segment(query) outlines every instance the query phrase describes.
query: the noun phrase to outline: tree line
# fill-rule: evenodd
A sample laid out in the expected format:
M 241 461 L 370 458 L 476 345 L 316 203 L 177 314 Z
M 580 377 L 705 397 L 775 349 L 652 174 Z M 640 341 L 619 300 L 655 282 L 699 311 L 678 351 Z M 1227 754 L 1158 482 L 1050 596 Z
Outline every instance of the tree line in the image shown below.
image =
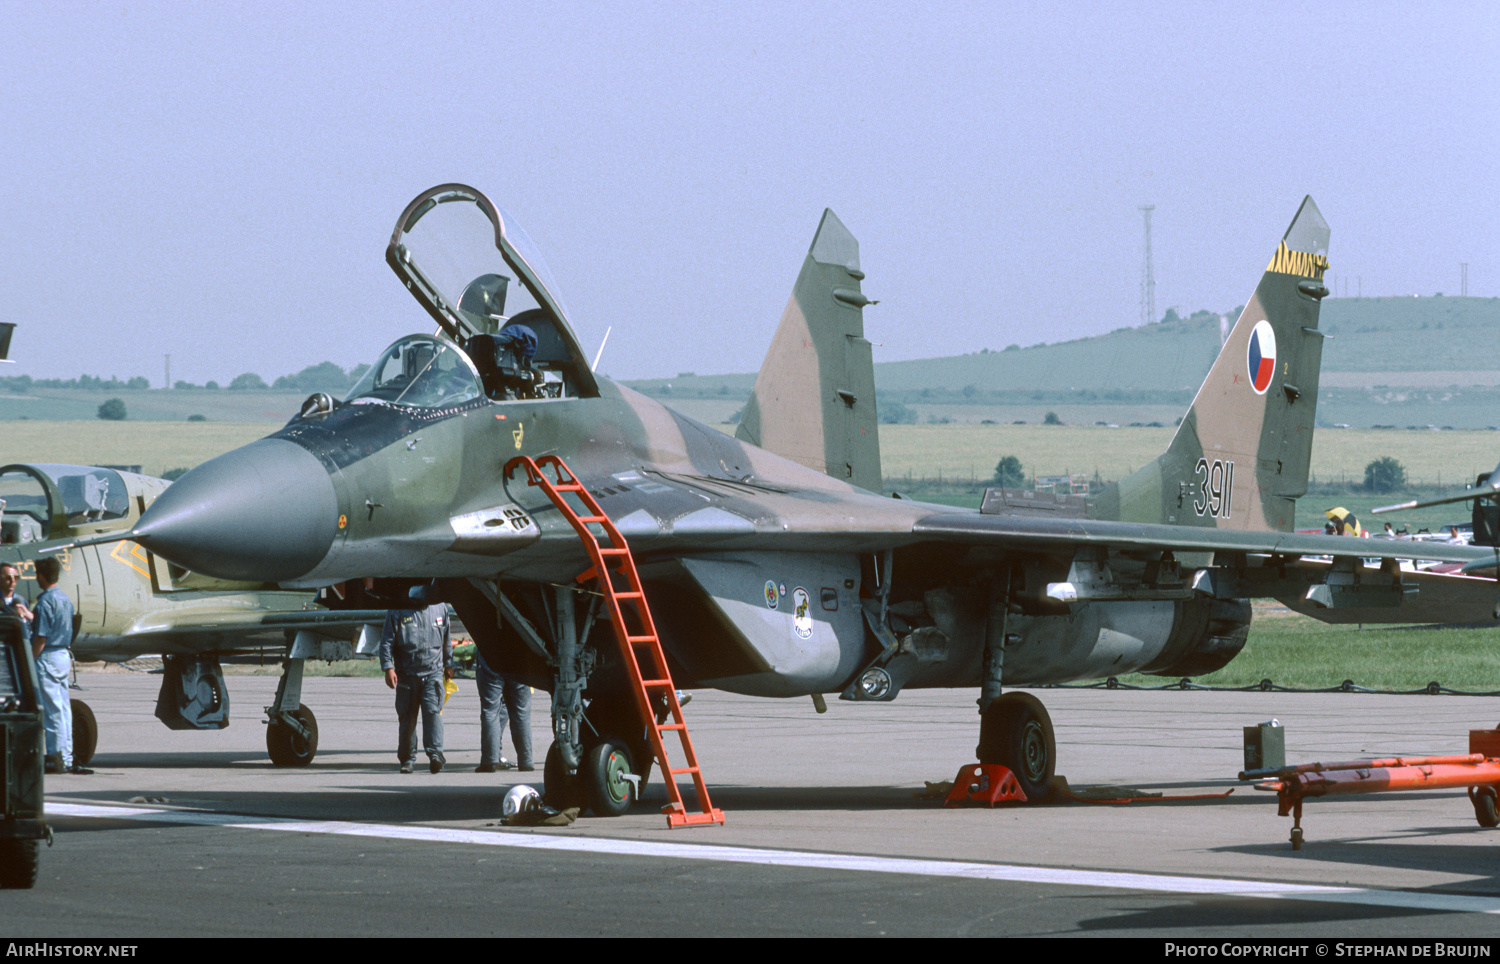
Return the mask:
M 173 390 L 218 390 L 222 388 L 233 391 L 269 390 L 342 393 L 351 388 L 368 369 L 368 364 L 357 365 L 347 371 L 332 362 L 325 362 L 305 368 L 296 373 L 279 377 L 269 384 L 259 374 L 248 372 L 237 376 L 224 387 L 212 379 L 201 385 L 182 380 L 174 382 Z M 86 375 L 70 379 L 40 379 L 27 375 L 0 377 L 0 388 L 13 393 L 22 393 L 39 388 L 99 391 L 148 390 L 152 388 L 149 378 L 139 376 L 124 380 L 112 376 L 108 379 Z

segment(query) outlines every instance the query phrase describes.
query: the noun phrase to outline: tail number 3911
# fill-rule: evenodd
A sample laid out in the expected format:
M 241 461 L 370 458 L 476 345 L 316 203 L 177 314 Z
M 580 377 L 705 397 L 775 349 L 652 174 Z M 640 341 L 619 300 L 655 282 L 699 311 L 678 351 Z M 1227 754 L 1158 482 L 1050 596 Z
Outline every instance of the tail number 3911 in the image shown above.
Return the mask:
M 1234 461 L 1217 460 L 1211 462 L 1201 457 L 1196 467 L 1197 483 L 1193 508 L 1198 516 L 1210 515 L 1216 518 L 1228 519 L 1231 513 Z

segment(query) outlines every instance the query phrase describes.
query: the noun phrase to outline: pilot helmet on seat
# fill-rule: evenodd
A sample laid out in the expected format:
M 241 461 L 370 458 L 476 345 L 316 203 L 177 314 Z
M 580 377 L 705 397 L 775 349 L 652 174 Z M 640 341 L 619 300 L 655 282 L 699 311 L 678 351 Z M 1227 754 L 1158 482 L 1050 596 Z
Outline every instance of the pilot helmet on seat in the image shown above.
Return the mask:
M 494 335 L 478 335 L 469 340 L 468 347 L 471 358 L 480 372 L 488 393 L 495 398 L 520 398 L 535 397 L 535 388 L 542 380 L 540 373 L 533 370 L 531 364 L 537 353 L 538 339 L 533 329 L 525 325 L 513 324 L 506 326 Z
M 515 367 L 528 367 L 537 352 L 538 340 L 534 331 L 529 326 L 518 324 L 510 324 L 501 329 L 495 337 L 495 342 L 498 350 L 510 352 L 522 364 Z

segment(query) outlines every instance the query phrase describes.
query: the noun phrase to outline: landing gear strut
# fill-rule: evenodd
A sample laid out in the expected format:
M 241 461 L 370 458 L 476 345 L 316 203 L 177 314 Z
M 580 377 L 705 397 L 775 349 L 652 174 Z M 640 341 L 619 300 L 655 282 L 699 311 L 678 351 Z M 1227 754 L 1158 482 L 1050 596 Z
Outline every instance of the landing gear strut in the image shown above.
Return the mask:
M 274 703 L 266 708 L 268 723 L 266 738 L 268 753 L 272 763 L 278 766 L 302 767 L 310 764 L 316 755 L 318 744 L 318 729 L 316 719 L 311 710 L 299 701 L 305 659 L 289 658 L 285 662 Z
M 1005 569 L 992 601 L 987 623 L 980 697 L 981 727 L 977 753 L 980 764 L 1000 764 L 1011 771 L 1029 802 L 1042 802 L 1048 797 L 1055 766 L 1056 751 L 1054 734 L 1049 715 L 1040 700 L 1026 692 L 1001 693 L 1008 630 L 1011 572 Z

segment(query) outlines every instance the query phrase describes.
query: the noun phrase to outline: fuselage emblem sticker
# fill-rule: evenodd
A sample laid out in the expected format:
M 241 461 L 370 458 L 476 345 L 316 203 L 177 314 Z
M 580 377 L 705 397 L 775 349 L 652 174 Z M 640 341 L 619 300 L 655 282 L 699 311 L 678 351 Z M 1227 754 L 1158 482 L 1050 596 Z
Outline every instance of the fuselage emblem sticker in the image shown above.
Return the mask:
M 774 610 L 778 608 L 779 596 L 775 582 L 771 580 L 767 580 L 764 587 L 764 595 L 766 604 L 770 610 Z
M 799 587 L 794 589 L 792 593 L 793 609 L 793 626 L 798 637 L 806 639 L 811 637 L 813 630 L 813 620 L 810 607 L 810 596 L 804 588 Z
M 1252 387 L 1257 394 L 1262 395 L 1268 390 L 1275 370 L 1277 353 L 1274 330 L 1268 321 L 1262 320 L 1255 325 L 1251 333 L 1247 350 L 1247 367 Z

